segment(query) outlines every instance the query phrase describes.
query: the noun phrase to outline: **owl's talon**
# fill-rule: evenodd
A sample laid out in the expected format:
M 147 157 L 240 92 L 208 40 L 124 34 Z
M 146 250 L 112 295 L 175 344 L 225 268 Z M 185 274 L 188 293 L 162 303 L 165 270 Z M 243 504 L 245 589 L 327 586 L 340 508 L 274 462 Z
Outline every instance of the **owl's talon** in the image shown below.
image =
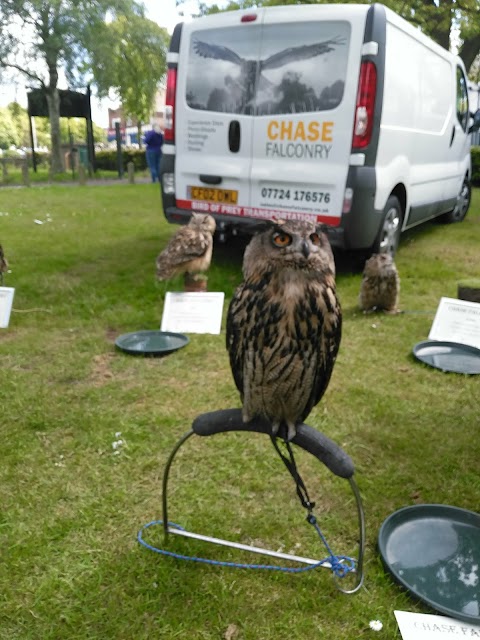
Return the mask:
M 290 442 L 295 438 L 296 434 L 296 429 L 295 425 L 288 425 L 287 437 L 287 441 Z

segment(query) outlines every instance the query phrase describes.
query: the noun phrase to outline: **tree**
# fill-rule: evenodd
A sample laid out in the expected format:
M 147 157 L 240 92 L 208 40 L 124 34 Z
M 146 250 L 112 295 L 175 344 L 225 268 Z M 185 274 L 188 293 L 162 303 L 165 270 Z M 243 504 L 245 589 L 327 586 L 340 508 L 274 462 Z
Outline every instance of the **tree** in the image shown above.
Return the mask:
M 58 90 L 59 77 L 63 69 L 69 83 L 74 83 L 78 78 L 78 72 L 85 69 L 85 61 L 88 57 L 89 49 L 97 43 L 91 34 L 106 29 L 105 18 L 107 14 L 114 16 L 123 14 L 130 15 L 142 14 L 143 5 L 136 4 L 136 0 L 84 0 L 0 0 L 0 67 L 16 71 L 23 75 L 33 87 L 42 88 L 45 92 L 49 113 L 51 132 L 51 171 L 58 174 L 62 169 L 60 146 L 61 139 L 59 110 L 60 106 Z
M 447 50 L 456 47 L 455 36 L 459 38 L 458 52 L 465 64 L 466 68 L 470 70 L 480 51 L 480 0 L 464 0 L 460 3 L 456 0 L 414 0 L 408 3 L 403 0 L 382 0 L 384 4 L 416 26 Z M 229 0 L 225 6 L 200 1 L 198 3 L 199 15 L 203 15 L 238 9 L 253 9 L 257 7 L 294 4 L 324 4 L 335 0 Z M 184 0 L 177 0 L 177 5 L 181 6 Z
M 151 115 L 154 99 L 159 85 L 164 78 L 167 70 L 166 59 L 169 37 L 168 32 L 152 21 L 139 16 L 121 16 L 107 25 L 108 36 L 104 39 L 101 47 L 95 47 L 91 64 L 100 96 L 106 96 L 110 88 L 114 89 L 122 103 L 124 115 L 137 121 L 139 142 L 141 138 L 141 123 L 148 121 Z

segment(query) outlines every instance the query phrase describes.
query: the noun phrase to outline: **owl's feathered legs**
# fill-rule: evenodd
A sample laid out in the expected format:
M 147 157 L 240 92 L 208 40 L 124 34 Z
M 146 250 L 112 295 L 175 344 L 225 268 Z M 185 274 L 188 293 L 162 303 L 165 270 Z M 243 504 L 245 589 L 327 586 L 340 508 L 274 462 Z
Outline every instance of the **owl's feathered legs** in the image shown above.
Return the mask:
M 289 443 L 296 435 L 296 425 L 290 421 L 286 422 L 287 431 L 287 435 L 286 439 Z M 272 423 L 272 435 L 277 438 L 281 424 L 281 423 L 277 421 Z

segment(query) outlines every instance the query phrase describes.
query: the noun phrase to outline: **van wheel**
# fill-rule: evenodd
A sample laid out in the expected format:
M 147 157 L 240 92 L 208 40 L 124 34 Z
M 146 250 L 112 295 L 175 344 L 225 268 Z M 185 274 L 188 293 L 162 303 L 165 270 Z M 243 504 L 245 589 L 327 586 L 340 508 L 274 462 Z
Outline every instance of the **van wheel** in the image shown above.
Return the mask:
M 396 196 L 390 196 L 387 201 L 384 211 L 382 225 L 377 238 L 372 248 L 372 253 L 383 253 L 388 254 L 394 257 L 399 245 L 403 213 L 402 208 L 398 199 Z
M 463 221 L 469 209 L 471 197 L 471 188 L 470 181 L 466 178 L 465 178 L 459 193 L 457 199 L 454 209 L 451 211 L 446 213 L 439 217 L 440 222 L 448 224 Z

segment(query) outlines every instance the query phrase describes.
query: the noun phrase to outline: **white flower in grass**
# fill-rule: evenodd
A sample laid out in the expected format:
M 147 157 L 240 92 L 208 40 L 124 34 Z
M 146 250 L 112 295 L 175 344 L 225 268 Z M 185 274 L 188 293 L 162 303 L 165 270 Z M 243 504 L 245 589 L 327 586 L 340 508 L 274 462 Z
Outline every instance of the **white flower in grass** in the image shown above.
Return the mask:
M 381 621 L 379 620 L 371 620 L 369 624 L 370 628 L 374 631 L 381 631 L 381 630 L 383 627 L 383 625 Z
M 123 434 L 119 431 L 115 433 L 115 437 L 118 438 Z

